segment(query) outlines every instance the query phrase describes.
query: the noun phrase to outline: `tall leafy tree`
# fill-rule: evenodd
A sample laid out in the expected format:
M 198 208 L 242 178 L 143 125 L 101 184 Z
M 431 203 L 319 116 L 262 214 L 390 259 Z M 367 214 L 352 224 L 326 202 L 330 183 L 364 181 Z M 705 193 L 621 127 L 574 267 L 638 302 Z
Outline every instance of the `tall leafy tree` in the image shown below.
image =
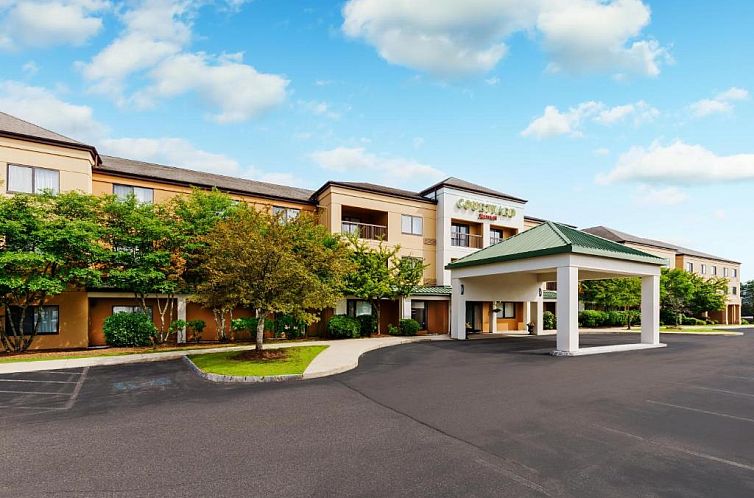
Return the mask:
M 197 285 L 194 300 L 207 305 L 218 304 L 224 295 L 233 304 L 239 304 L 255 309 L 258 322 L 256 337 L 256 349 L 261 352 L 264 336 L 264 321 L 276 313 L 288 314 L 308 324 L 317 320 L 317 311 L 334 306 L 341 293 L 345 276 L 351 268 L 345 243 L 336 235 L 331 234 L 310 215 L 304 214 L 293 220 L 284 221 L 281 217 L 241 206 L 235 215 L 220 222 L 206 237 L 207 250 L 200 269 L 205 279 Z
M 741 296 L 742 306 L 741 310 L 743 316 L 754 316 L 754 280 L 750 280 L 741 284 Z
M 680 325 L 681 315 L 700 315 L 706 312 L 719 311 L 725 306 L 728 280 L 723 278 L 717 278 L 705 279 L 699 275 L 676 268 L 677 269 L 663 269 L 660 284 L 661 311 L 674 317 L 676 325 Z
M 376 317 L 379 333 L 381 310 L 383 300 L 391 300 L 410 295 L 420 284 L 425 266 L 420 258 L 399 257 L 400 246 L 387 246 L 380 240 L 376 246 L 361 239 L 354 233 L 347 237 L 351 248 L 350 257 L 353 263 L 355 270 L 347 275 L 345 293 L 369 302 Z
M 607 310 L 620 309 L 626 311 L 638 307 L 641 303 L 641 280 L 637 277 L 628 277 L 626 278 L 620 278 L 600 280 L 585 281 L 581 283 L 582 300 L 593 303 Z M 631 319 L 631 314 L 626 313 L 626 326 L 630 329 L 632 324 Z
M 0 305 L 4 310 L 7 324 L 0 335 L 4 349 L 10 351 L 21 352 L 29 348 L 37 334 L 40 320 L 38 315 L 34 316 L 32 330 L 26 335 L 23 325 L 34 307 L 44 306 L 53 297 L 67 290 L 98 284 L 101 280 L 101 273 L 96 263 L 102 259 L 103 249 L 100 244 L 101 226 L 98 222 L 100 210 L 100 199 L 91 196 L 73 192 L 56 195 L 46 193 L 37 195 L 19 194 L 12 196 L 0 196 Z

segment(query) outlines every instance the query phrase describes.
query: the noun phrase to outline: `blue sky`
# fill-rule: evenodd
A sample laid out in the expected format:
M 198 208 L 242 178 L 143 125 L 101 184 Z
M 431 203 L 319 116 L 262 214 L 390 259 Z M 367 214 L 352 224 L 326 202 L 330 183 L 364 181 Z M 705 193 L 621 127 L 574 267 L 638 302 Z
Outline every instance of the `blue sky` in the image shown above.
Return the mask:
M 754 215 L 754 101 L 754 37 L 750 36 L 754 5 L 746 1 L 714 2 L 599 0 L 353 0 L 347 1 L 267 0 L 111 2 L 104 0 L 0 1 L 0 109 L 96 145 L 101 152 L 239 176 L 315 188 L 328 179 L 359 180 L 418 189 L 446 176 L 457 176 L 528 199 L 527 213 L 585 227 L 601 224 L 646 237 L 663 239 L 744 262 L 743 278 L 754 278 Z

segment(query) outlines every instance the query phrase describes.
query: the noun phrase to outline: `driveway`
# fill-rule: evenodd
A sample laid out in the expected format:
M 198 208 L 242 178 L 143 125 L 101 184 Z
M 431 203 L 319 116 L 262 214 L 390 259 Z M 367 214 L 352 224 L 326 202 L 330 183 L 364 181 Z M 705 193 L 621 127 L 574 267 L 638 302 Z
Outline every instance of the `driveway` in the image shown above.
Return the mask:
M 412 344 L 367 353 L 356 370 L 335 377 L 280 385 L 216 385 L 197 378 L 180 361 L 90 368 L 83 372 L 0 375 L 1 496 L 38 496 L 42 493 L 91 496 L 397 496 L 752 496 L 754 487 L 754 329 L 739 337 L 663 336 L 667 349 L 575 358 L 554 358 L 546 355 L 555 338 L 517 338 Z M 601 344 L 625 341 L 625 337 L 589 335 L 582 343 Z

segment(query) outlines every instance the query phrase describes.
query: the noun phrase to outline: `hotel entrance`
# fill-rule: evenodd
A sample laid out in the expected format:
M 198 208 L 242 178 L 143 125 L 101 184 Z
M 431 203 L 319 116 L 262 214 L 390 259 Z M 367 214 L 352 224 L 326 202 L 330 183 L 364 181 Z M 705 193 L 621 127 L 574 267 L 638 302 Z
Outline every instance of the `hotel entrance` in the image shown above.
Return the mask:
M 449 332 L 449 301 L 445 300 L 421 300 L 411 299 L 411 318 L 419 323 L 419 331 L 426 333 L 436 333 L 445 334 Z
M 466 301 L 466 331 L 469 333 L 480 333 L 483 329 L 483 302 L 476 302 Z

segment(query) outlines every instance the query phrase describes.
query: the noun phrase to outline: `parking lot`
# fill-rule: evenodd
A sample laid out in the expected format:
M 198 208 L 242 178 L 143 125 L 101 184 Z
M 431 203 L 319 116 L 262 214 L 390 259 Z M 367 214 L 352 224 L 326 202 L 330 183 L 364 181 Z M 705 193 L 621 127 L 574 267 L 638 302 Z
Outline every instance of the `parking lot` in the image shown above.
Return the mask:
M 224 496 L 459 496 L 753 496 L 754 485 L 754 330 L 741 337 L 663 336 L 667 349 L 575 358 L 554 358 L 546 355 L 553 338 L 525 338 L 425 343 L 388 348 L 365 355 L 356 371 L 325 379 L 272 385 L 216 385 L 197 378 L 180 361 L 0 376 L 2 439 L 0 493 L 5 496 L 36 496 L 45 493 L 85 496 L 219 495 Z M 589 345 L 625 341 L 625 337 L 590 335 L 582 340 Z

